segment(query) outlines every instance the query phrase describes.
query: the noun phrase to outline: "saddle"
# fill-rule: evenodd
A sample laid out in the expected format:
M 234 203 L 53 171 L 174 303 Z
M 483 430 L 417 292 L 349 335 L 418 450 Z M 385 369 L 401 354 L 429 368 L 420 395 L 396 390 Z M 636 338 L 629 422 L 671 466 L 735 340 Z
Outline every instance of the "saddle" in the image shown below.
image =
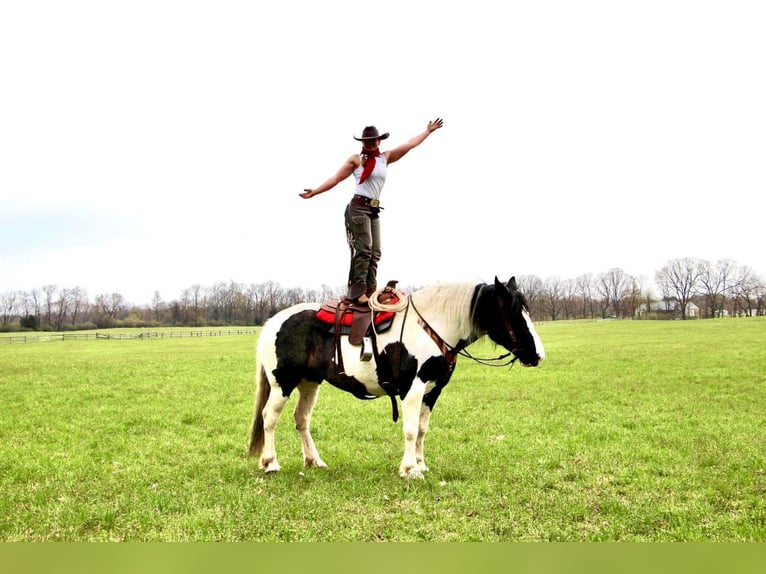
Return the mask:
M 368 304 L 357 304 L 347 299 L 331 299 L 322 303 L 316 315 L 318 320 L 335 331 L 337 338 L 341 335 L 348 335 L 349 343 L 355 346 L 362 345 L 365 337 L 370 335 L 371 326 L 374 322 L 376 332 L 380 333 L 388 330 L 391 326 L 395 313 L 391 311 L 373 311 Z M 397 281 L 390 281 L 385 289 L 378 294 L 378 302 L 383 304 L 396 303 L 400 300 L 392 291 Z
M 373 311 L 369 304 L 359 305 L 347 299 L 331 299 L 322 303 L 316 314 L 318 321 L 334 334 L 335 360 L 339 376 L 346 376 L 340 342 L 341 335 L 347 335 L 350 345 L 361 346 L 360 357 L 361 361 L 370 361 L 374 353 L 376 363 L 378 359 L 378 352 L 376 343 L 372 338 L 373 323 L 375 332 L 380 333 L 387 331 L 391 327 L 395 315 L 395 311 Z M 386 287 L 377 293 L 377 301 L 381 304 L 394 304 L 400 301 L 395 288 L 398 281 L 389 281 Z M 396 388 L 389 382 L 381 382 L 381 385 L 391 399 L 394 423 L 398 418 L 398 410 L 396 402 Z

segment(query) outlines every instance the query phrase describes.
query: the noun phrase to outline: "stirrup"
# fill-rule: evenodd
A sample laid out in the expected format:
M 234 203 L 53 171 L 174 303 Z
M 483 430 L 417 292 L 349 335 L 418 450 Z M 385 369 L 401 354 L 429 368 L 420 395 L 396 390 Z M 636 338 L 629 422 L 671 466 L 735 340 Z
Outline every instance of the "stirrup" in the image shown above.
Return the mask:
M 373 353 L 372 350 L 372 342 L 370 337 L 363 337 L 362 342 L 360 353 L 360 360 L 363 362 L 369 362 L 372 358 Z

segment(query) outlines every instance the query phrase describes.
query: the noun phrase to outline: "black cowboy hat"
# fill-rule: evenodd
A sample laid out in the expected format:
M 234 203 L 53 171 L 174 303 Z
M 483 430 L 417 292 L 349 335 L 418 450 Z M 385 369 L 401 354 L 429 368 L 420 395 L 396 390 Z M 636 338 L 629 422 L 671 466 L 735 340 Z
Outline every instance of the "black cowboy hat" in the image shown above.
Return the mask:
M 367 126 L 363 129 L 362 136 L 359 138 L 354 135 L 354 139 L 358 141 L 370 140 L 379 139 L 384 140 L 389 137 L 389 133 L 379 134 L 378 129 L 374 126 Z

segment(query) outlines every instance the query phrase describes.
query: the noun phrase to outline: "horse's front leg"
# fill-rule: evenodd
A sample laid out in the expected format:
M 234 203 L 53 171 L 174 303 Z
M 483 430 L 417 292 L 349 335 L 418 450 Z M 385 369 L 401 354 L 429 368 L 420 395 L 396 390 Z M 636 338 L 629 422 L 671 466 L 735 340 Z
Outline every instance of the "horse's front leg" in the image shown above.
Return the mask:
M 432 410 L 427 404 L 423 403 L 421 406 L 419 422 L 419 429 L 416 441 L 416 464 L 418 469 L 421 473 L 429 471 L 424 459 L 424 440 L 428 430 Z
M 418 442 L 420 442 L 421 459 L 422 463 L 422 441 L 420 433 L 422 405 L 425 388 L 425 384 L 420 378 L 415 378 L 407 394 L 402 400 L 402 414 L 404 441 L 404 453 L 399 470 L 399 475 L 404 478 L 413 478 L 424 479 L 423 470 L 418 463 Z
M 299 398 L 294 413 L 294 419 L 296 424 L 296 428 L 300 436 L 303 454 L 304 466 L 309 467 L 313 467 L 326 468 L 327 466 L 320 457 L 312 436 L 310 430 L 311 416 L 315 405 L 317 401 L 320 387 L 318 383 L 304 381 L 298 386 Z

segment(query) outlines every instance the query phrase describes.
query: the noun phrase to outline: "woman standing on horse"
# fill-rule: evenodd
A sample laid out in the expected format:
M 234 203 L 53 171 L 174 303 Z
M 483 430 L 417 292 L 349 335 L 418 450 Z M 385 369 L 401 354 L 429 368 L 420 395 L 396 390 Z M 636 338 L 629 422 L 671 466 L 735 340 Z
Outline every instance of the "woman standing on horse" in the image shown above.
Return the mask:
M 400 159 L 408 152 L 422 143 L 432 133 L 443 126 L 443 120 L 438 118 L 429 122 L 425 131 L 399 146 L 387 151 L 381 152 L 379 148 L 381 141 L 389 138 L 389 133 L 380 134 L 375 126 L 364 127 L 361 137 L 354 136 L 355 140 L 362 142 L 363 146 L 360 154 L 350 156 L 335 175 L 316 188 L 306 189 L 299 195 L 307 199 L 329 190 L 353 174 L 356 181 L 355 193 L 345 210 L 345 223 L 351 255 L 347 297 L 353 302 L 365 305 L 377 287 L 377 265 L 381 255 L 380 227 L 379 223 L 380 195 L 386 179 L 388 165 Z

